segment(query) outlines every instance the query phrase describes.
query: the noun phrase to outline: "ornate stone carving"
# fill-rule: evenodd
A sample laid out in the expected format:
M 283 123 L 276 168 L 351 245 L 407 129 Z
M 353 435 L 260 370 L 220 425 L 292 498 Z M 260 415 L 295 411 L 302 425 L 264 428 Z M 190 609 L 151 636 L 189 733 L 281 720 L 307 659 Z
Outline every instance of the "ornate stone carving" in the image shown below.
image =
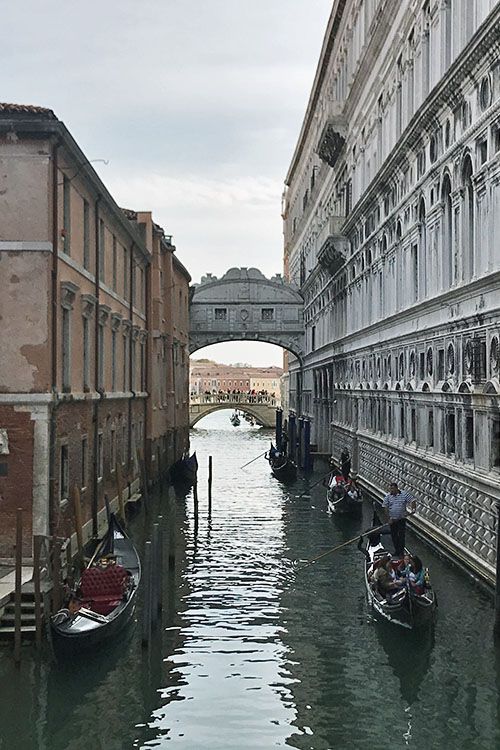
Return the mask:
M 62 281 L 60 285 L 60 296 L 61 306 L 65 309 L 72 310 L 76 295 L 80 288 L 75 284 L 69 281 Z

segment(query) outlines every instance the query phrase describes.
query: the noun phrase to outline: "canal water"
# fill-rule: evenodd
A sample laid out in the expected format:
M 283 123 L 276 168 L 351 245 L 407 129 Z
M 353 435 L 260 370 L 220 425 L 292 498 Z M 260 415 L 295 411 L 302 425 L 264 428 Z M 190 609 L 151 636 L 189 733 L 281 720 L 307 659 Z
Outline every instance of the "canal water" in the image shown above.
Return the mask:
M 494 647 L 492 635 L 493 602 L 467 578 L 411 536 L 407 540 L 428 566 L 440 601 L 435 631 L 420 636 L 374 620 L 367 609 L 361 572 L 362 558 L 354 543 L 301 571 L 299 564 L 354 536 L 372 521 L 368 503 L 362 521 L 330 518 L 321 486 L 298 498 L 321 474 L 284 488 L 271 475 L 263 457 L 241 470 L 242 465 L 268 448 L 271 433 L 247 426 L 231 427 L 228 412 L 220 412 L 203 420 L 191 435 L 200 462 L 198 523 L 193 516 L 193 500 L 156 497 L 149 513 L 140 512 L 131 523 L 131 533 L 141 547 L 159 511 L 175 530 L 176 565 L 169 576 L 165 572 L 163 626 L 148 649 L 141 648 L 139 623 L 126 631 L 123 642 L 82 659 L 53 663 L 46 654 L 38 660 L 26 649 L 20 669 L 15 669 L 9 649 L 0 651 L 0 750 L 126 750 L 133 748 L 167 748 L 189 750 L 268 750 L 279 747 L 319 750 L 429 748 L 480 750 L 500 747 L 499 701 L 500 650 Z M 214 456 L 213 511 L 208 518 L 206 482 L 208 456 Z

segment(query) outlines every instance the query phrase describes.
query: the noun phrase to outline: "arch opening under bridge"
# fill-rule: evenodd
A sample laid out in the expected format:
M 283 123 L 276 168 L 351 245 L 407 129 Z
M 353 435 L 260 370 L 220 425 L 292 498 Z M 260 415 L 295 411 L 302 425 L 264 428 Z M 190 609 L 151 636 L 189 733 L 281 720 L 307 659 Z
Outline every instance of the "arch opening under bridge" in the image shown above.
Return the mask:
M 252 417 L 261 426 L 268 428 L 274 428 L 276 409 L 279 404 L 275 398 L 270 396 L 252 396 L 248 397 L 244 394 L 224 394 L 210 394 L 191 397 L 189 413 L 190 417 L 190 427 L 194 427 L 203 417 L 220 410 L 237 410 L 245 413 Z

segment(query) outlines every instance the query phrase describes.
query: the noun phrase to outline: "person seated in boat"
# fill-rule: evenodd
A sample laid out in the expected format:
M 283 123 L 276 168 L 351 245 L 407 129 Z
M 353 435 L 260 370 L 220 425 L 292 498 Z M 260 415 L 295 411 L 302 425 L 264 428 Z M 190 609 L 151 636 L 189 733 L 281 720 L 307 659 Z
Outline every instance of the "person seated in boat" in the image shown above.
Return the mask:
M 81 599 L 75 595 L 71 595 L 67 604 L 67 608 L 71 617 L 73 617 L 76 615 L 83 605 Z
M 348 495 L 352 501 L 356 501 L 360 500 L 361 494 L 356 482 L 356 474 L 351 479 L 346 482 L 346 487 Z
M 396 576 L 399 578 L 408 578 L 411 570 L 411 561 L 412 563 L 411 557 L 409 553 L 405 553 L 402 560 L 396 568 Z
M 383 558 L 379 563 L 373 574 L 373 578 L 372 579 L 381 595 L 387 597 L 392 595 L 401 589 L 402 585 L 402 582 L 397 580 L 396 576 L 392 567 L 390 554 Z
M 419 595 L 424 593 L 425 587 L 425 573 L 421 559 L 415 555 L 411 559 L 411 566 L 409 572 L 409 579 L 412 590 Z

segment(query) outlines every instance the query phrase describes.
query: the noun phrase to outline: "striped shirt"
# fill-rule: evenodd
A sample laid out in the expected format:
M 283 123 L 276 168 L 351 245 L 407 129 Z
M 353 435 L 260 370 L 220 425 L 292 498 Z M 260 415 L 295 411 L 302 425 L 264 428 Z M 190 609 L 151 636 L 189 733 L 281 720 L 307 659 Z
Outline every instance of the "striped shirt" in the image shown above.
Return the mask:
M 400 491 L 397 495 L 387 494 L 384 499 L 382 505 L 384 508 L 388 509 L 390 518 L 396 520 L 407 517 L 407 504 L 415 500 L 413 496 L 409 491 Z

